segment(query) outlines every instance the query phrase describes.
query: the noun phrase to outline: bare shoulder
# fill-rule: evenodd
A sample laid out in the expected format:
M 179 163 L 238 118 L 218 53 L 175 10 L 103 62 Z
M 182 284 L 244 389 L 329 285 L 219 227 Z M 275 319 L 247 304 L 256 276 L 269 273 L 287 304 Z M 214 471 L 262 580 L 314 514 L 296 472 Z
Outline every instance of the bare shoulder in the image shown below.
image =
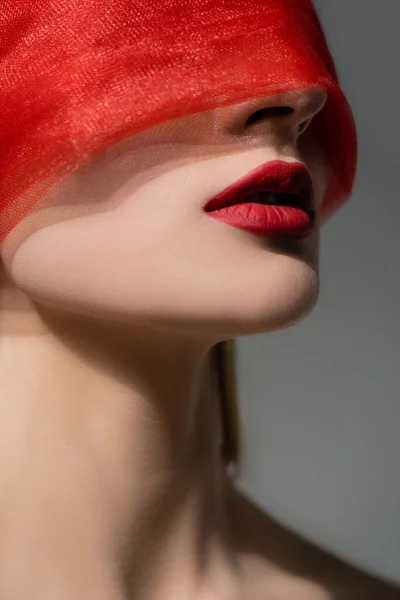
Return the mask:
M 269 516 L 247 496 L 232 487 L 229 503 L 233 534 L 238 554 L 242 559 L 254 592 L 251 598 L 263 600 L 400 600 L 400 587 L 364 572 L 320 548 L 290 530 Z

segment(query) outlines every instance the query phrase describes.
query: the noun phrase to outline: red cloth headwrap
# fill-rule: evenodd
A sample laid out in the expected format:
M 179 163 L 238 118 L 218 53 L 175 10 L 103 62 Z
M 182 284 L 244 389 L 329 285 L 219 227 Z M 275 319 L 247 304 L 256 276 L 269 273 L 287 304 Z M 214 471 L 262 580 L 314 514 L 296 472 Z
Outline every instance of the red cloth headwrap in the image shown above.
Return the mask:
M 105 148 L 137 132 L 170 119 L 257 97 L 311 87 L 320 87 L 328 91 L 328 102 L 316 118 L 321 141 L 332 163 L 332 175 L 323 207 L 323 218 L 328 216 L 350 195 L 356 167 L 356 134 L 351 110 L 338 84 L 335 68 L 318 19 L 310 0 L 2 0 L 0 17 L 0 242 L 54 185 Z

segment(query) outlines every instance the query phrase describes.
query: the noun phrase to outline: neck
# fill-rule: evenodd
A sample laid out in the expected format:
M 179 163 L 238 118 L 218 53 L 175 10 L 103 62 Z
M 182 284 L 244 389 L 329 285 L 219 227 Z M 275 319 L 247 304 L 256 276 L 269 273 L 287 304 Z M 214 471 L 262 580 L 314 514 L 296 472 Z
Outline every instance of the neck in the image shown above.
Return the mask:
M 230 488 L 220 456 L 220 428 L 218 406 L 213 392 L 207 348 L 158 332 L 136 328 L 122 333 L 116 328 L 42 310 L 17 291 L 4 287 L 0 299 L 0 380 L 2 417 L 0 421 L 0 516 L 3 548 L 0 558 L 0 589 L 22 595 L 35 588 L 38 597 L 58 597 L 58 590 L 64 590 L 63 598 L 159 600 L 201 597 L 200 590 L 216 583 L 215 568 L 223 590 L 234 577 L 233 553 L 230 548 L 227 502 Z

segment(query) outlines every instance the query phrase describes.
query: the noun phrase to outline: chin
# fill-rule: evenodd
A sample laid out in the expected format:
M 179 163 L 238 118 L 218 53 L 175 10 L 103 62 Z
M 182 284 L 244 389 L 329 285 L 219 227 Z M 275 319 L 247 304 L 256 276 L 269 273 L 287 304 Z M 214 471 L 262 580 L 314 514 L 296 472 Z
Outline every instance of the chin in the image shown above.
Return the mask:
M 230 316 L 230 323 L 231 332 L 227 337 L 234 337 L 266 333 L 293 326 L 309 315 L 316 306 L 319 295 L 319 280 L 317 272 L 304 265 L 291 273 L 282 273 L 273 281 L 266 282 L 264 286 L 256 285 L 252 288 L 247 286 L 246 291 L 237 295 L 234 304 L 230 303 L 225 314 Z M 225 319 L 227 329 L 229 324 Z
M 319 292 L 316 286 L 295 294 L 277 306 L 270 302 L 262 307 L 256 307 L 250 319 L 243 320 L 240 327 L 237 335 L 248 335 L 266 333 L 290 327 L 298 323 L 308 316 L 315 307 L 318 300 Z
M 286 257 L 286 269 L 278 269 L 264 269 L 265 277 L 257 276 L 257 269 L 245 275 L 236 274 L 236 278 L 226 278 L 224 288 L 216 285 L 202 290 L 196 289 L 196 298 L 190 294 L 186 298 L 182 290 L 179 313 L 159 314 L 159 324 L 168 328 L 174 328 L 189 336 L 202 338 L 214 343 L 238 337 L 271 332 L 293 326 L 309 315 L 316 306 L 320 291 L 318 270 L 307 264 Z M 172 307 L 165 294 L 165 307 Z

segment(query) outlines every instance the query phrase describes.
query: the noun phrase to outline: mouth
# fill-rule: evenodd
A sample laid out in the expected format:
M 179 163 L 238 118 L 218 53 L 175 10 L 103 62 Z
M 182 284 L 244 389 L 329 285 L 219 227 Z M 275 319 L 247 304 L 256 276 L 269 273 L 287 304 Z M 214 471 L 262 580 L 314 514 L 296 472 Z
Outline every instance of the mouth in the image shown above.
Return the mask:
M 251 203 L 272 206 L 284 206 L 296 208 L 304 211 L 311 216 L 313 215 L 314 211 L 312 204 L 309 199 L 309 195 L 299 194 L 293 193 L 293 194 L 278 192 L 274 192 L 261 190 L 261 191 L 253 193 L 243 198 L 231 203 L 227 204 L 226 207 L 236 204 L 249 204 Z
M 268 234 L 307 235 L 315 228 L 316 211 L 313 184 L 310 173 L 302 163 L 298 162 L 291 163 L 277 160 L 265 163 L 251 172 L 243 178 L 234 183 L 207 202 L 203 210 L 214 218 L 248 231 Z

